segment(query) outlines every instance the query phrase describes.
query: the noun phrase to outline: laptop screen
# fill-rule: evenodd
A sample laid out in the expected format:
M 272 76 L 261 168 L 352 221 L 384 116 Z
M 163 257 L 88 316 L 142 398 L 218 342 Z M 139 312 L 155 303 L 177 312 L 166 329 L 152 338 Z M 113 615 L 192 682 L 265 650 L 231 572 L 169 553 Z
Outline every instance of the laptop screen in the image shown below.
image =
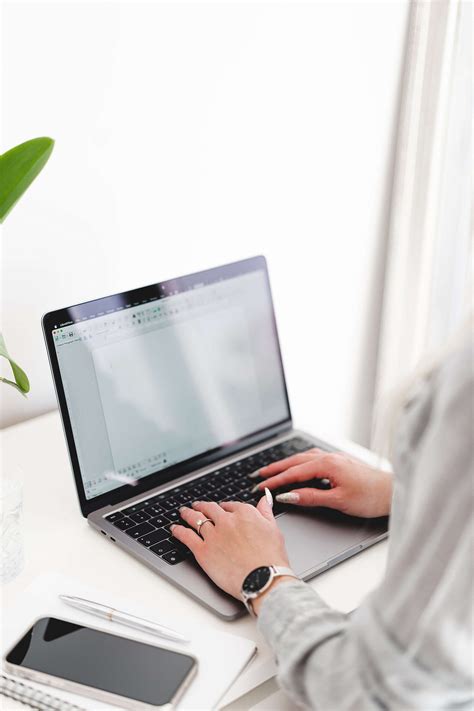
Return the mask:
M 241 262 L 242 269 L 219 268 L 155 286 L 78 306 L 48 316 L 67 314 L 65 323 L 49 323 L 86 500 L 90 500 L 131 482 L 232 444 L 288 419 L 290 415 L 265 263 L 262 258 Z

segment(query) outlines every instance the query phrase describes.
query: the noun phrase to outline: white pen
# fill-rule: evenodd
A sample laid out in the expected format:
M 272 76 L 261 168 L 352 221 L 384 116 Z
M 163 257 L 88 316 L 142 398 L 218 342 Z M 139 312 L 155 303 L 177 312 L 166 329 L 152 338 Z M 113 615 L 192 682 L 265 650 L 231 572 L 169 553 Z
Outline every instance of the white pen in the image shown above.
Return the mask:
M 183 635 L 171 629 L 152 621 L 141 618 L 105 605 L 77 597 L 64 595 L 59 595 L 59 598 L 67 604 L 80 610 L 84 611 L 101 618 L 108 619 L 109 621 L 119 623 L 132 628 L 150 633 L 160 637 L 182 642 L 190 642 Z

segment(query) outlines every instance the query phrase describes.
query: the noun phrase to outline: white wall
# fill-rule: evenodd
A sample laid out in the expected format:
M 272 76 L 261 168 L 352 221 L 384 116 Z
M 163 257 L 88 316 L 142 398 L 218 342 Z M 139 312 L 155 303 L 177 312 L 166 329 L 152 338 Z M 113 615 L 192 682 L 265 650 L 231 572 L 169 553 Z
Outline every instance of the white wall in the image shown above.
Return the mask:
M 260 253 L 268 257 L 295 422 L 366 441 L 372 396 L 392 160 L 409 3 L 191 3 L 23 3 L 16 0 L 3 5 L 3 149 L 36 135 L 51 135 L 57 142 L 50 164 L 6 221 L 2 237 L 3 265 L 3 331 L 11 351 L 30 374 L 32 390 L 27 400 L 5 387 L 1 388 L 3 426 L 56 407 L 39 319 L 44 311 Z

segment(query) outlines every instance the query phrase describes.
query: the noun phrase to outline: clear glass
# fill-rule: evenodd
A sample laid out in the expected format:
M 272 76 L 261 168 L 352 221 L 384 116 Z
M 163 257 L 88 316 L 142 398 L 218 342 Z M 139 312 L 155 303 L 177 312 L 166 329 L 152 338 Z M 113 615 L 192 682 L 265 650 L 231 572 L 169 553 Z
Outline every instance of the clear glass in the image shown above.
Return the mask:
M 1 549 L 0 572 L 0 580 L 2 584 L 10 582 L 20 573 L 24 565 L 24 553 L 22 523 L 22 485 L 21 476 L 4 476 L 0 481 L 0 508 L 1 536 L 0 545 Z

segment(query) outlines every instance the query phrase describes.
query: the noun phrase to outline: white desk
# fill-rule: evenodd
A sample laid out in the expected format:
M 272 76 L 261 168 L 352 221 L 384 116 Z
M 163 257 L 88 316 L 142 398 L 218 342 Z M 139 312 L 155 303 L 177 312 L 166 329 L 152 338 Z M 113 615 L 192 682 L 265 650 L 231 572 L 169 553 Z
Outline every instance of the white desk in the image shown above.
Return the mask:
M 24 472 L 24 531 L 26 563 L 22 573 L 13 581 L 2 588 L 2 615 L 13 609 L 16 597 L 39 575 L 46 572 L 58 572 L 78 578 L 106 591 L 120 590 L 121 595 L 132 597 L 140 596 L 144 603 L 166 610 L 169 621 L 191 611 L 202 624 L 202 629 L 213 627 L 254 639 L 258 647 L 258 655 L 247 671 L 236 682 L 226 697 L 226 703 L 232 702 L 232 708 L 248 709 L 262 700 L 262 692 L 273 693 L 276 687 L 269 684 L 249 694 L 250 690 L 265 682 L 275 674 L 270 651 L 256 629 L 255 622 L 249 617 L 230 623 L 224 622 L 92 530 L 80 513 L 60 420 L 58 412 L 53 412 L 1 431 L 2 465 L 5 474 L 19 465 Z M 365 595 L 378 584 L 384 572 L 387 544 L 383 541 L 319 576 L 310 583 L 328 603 L 341 610 L 347 612 L 358 606 Z M 345 441 L 339 444 L 373 462 L 373 454 Z M 3 709 L 24 708 L 14 702 Z M 234 701 L 242 695 L 246 694 L 241 703 Z

